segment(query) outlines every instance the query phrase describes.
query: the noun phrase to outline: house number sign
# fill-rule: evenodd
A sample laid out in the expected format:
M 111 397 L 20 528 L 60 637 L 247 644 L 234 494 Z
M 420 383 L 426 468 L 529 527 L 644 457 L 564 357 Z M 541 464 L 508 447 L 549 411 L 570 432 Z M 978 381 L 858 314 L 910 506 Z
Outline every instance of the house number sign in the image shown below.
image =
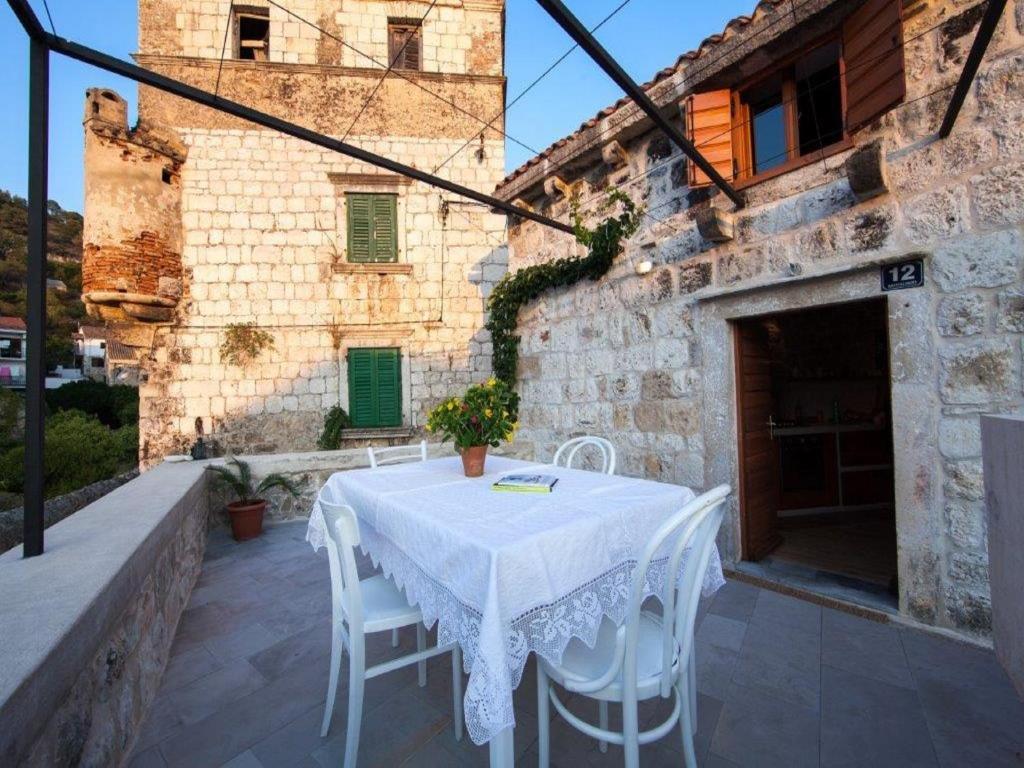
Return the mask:
M 923 261 L 919 258 L 881 267 L 881 287 L 883 292 L 920 287 L 924 284 L 924 274 Z

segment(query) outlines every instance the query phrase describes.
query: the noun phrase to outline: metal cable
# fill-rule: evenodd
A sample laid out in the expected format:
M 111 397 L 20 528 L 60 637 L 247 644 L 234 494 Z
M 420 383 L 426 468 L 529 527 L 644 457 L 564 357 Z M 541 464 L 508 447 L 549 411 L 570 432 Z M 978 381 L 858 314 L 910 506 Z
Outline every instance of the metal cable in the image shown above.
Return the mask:
M 234 0 L 231 0 L 227 15 L 222 45 L 222 49 L 219 62 L 215 88 L 214 97 L 219 96 L 219 84 L 221 80 L 221 76 L 226 52 L 226 45 L 230 28 L 233 22 L 233 12 Z

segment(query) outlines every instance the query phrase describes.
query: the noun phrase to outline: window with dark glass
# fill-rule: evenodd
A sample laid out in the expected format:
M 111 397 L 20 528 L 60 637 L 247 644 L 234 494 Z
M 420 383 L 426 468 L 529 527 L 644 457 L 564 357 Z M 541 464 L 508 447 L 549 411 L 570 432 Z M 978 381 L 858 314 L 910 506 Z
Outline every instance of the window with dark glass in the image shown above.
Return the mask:
M 236 58 L 244 60 L 267 61 L 269 56 L 269 11 L 265 8 L 236 7 L 233 20 Z

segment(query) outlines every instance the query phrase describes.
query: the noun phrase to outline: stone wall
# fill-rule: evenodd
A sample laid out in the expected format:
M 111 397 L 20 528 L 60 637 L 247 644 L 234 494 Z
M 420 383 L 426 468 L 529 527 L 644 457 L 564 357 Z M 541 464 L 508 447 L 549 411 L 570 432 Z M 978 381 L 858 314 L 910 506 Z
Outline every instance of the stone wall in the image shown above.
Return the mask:
M 138 476 L 138 470 L 133 470 L 108 479 L 97 482 L 58 497 L 47 500 L 44 506 L 44 527 L 48 528 L 64 519 L 118 487 Z M 0 554 L 22 543 L 23 539 L 23 525 L 24 507 L 0 511 Z
M 15 549 L 0 557 L 0 641 L 5 651 L 0 669 L 0 761 L 5 765 L 44 766 L 118 766 L 129 753 L 145 713 L 158 688 L 176 627 L 202 565 L 207 529 L 207 498 L 201 466 L 165 465 L 125 485 L 47 531 L 47 552 L 27 560 Z
M 490 374 L 490 343 L 482 329 L 486 296 L 506 270 L 505 219 L 448 194 L 150 89 L 140 88 L 140 115 L 148 124 L 164 126 L 180 140 L 188 155 L 180 170 L 178 208 L 163 206 L 170 220 L 165 229 L 181 238 L 182 298 L 170 323 L 153 326 L 143 344 L 140 434 L 143 467 L 167 454 L 188 452 L 199 422 L 216 452 L 261 453 L 314 448 L 327 408 L 348 405 L 346 352 L 354 346 L 398 347 L 402 354 L 403 428 L 415 432 L 430 404 Z M 441 0 L 423 22 L 423 72 L 393 73 L 382 81 L 389 18 L 423 18 L 430 3 L 300 0 L 286 4 L 294 16 L 270 6 L 270 61 L 261 62 L 220 59 L 229 2 L 140 0 L 140 64 L 415 167 L 434 170 L 463 185 L 490 192 L 505 171 L 500 119 L 490 130 L 484 123 L 502 112 L 502 3 L 498 0 Z M 397 264 L 359 265 L 348 263 L 345 197 L 349 191 L 397 194 L 399 255 Z M 225 364 L 219 353 L 227 326 L 254 322 L 273 336 L 275 346 L 244 368 Z M 296 17 L 313 21 L 330 34 L 323 35 Z M 124 258 L 116 267 L 134 268 Z
M 952 135 L 944 142 L 935 137 L 950 91 L 961 68 L 979 16 L 951 2 L 931 2 L 906 21 L 907 95 L 903 104 L 853 136 L 857 148 L 879 140 L 888 164 L 888 193 L 859 203 L 846 176 L 847 151 L 746 189 L 749 206 L 733 215 L 734 238 L 718 245 L 701 237 L 695 219 L 712 204 L 729 211 L 721 195 L 687 188 L 685 159 L 657 132 L 608 132 L 604 141 L 620 138 L 627 165 L 605 165 L 598 145 L 587 148 L 586 131 L 498 189 L 554 216 L 567 216 L 567 200 L 543 193 L 544 177 L 556 173 L 578 188 L 592 211 L 605 184 L 623 185 L 651 214 L 606 278 L 543 296 L 520 314 L 522 435 L 544 457 L 571 434 L 603 433 L 616 443 L 623 472 L 701 487 L 727 482 L 738 487 L 732 321 L 765 313 L 879 296 L 879 266 L 916 254 L 925 259 L 926 286 L 887 295 L 893 402 L 901 611 L 919 620 L 968 632 L 988 633 L 990 616 L 978 415 L 1024 408 L 1021 385 L 1024 300 L 1020 290 L 1024 260 L 1024 95 L 1024 15 L 1018 2 L 1009 4 Z M 510 228 L 510 269 L 578 252 L 568 237 L 525 221 Z M 739 517 L 735 502 L 720 541 L 727 561 L 740 559 Z M 638 276 L 635 266 L 651 260 L 653 271 Z M 617 124 L 613 114 L 592 130 Z M 685 64 L 673 85 L 686 82 Z M 558 170 L 556 156 L 573 169 Z

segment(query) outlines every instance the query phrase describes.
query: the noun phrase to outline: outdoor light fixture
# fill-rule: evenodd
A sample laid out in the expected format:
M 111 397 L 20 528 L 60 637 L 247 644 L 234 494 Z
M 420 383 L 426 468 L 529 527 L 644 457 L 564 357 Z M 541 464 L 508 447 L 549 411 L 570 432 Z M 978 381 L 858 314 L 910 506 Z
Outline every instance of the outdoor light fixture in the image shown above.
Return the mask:
M 653 268 L 653 262 L 648 259 L 636 263 L 635 267 L 635 271 L 637 275 L 643 276 L 651 272 Z

